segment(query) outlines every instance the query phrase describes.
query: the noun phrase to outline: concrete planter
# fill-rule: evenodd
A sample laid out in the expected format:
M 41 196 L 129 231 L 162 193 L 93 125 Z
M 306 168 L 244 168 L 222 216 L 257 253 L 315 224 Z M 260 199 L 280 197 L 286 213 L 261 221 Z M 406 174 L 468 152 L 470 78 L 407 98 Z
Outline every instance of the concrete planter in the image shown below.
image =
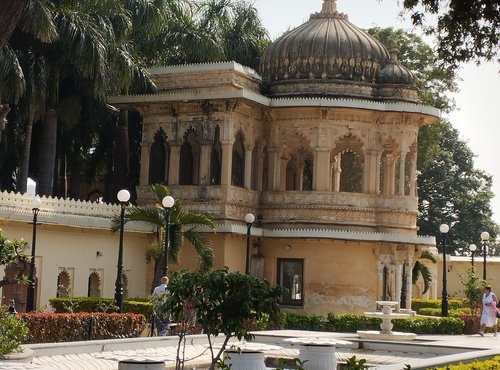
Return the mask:
M 239 352 L 235 351 L 225 351 L 225 363 L 228 365 L 232 365 L 231 369 L 240 370 L 266 370 L 266 366 L 264 360 L 264 353 L 259 351 L 243 351 Z
M 26 348 L 22 348 L 24 349 L 20 352 L 12 352 L 2 357 L 0 357 L 0 363 L 31 363 L 34 356 L 34 352 L 32 349 Z
M 138 360 L 131 359 L 119 361 L 118 368 L 120 370 L 165 370 L 166 365 L 164 361 L 154 360 Z
M 302 345 L 298 348 L 300 349 L 299 358 L 300 360 L 305 362 L 305 367 L 309 370 L 329 370 L 336 369 L 336 365 L 335 346 L 329 345 Z

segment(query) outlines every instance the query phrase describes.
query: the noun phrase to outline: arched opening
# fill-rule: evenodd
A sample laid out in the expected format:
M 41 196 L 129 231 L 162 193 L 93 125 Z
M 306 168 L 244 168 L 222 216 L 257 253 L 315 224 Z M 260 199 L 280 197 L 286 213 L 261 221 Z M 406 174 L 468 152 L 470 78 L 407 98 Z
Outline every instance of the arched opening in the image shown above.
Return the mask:
M 180 152 L 179 181 L 179 185 L 198 185 L 199 177 L 199 168 L 201 147 L 197 139 L 196 133 L 191 129 L 186 133 L 183 144 L 181 145 Z
M 232 160 L 232 168 L 231 185 L 239 187 L 244 187 L 245 165 L 245 158 L 244 139 L 243 135 L 241 131 L 237 133 L 235 141 L 233 145 Z
M 221 181 L 222 156 L 222 146 L 220 140 L 220 128 L 218 125 L 215 129 L 213 145 L 211 153 L 210 181 L 210 185 L 220 185 Z
M 94 271 L 89 275 L 88 280 L 88 296 L 91 297 L 101 297 L 101 280 L 99 275 L 98 272 Z
M 162 183 L 168 183 L 169 160 L 170 152 L 165 132 L 160 128 L 155 134 L 153 143 L 150 148 L 149 169 L 149 184 Z
M 308 191 L 312 190 L 313 170 L 313 164 L 312 153 L 306 153 L 300 150 L 293 154 L 291 159 L 287 163 L 285 181 L 286 179 L 285 189 L 288 191 Z
M 342 153 L 340 159 L 341 172 L 340 175 L 340 192 L 351 192 L 358 193 L 362 192 L 363 170 L 362 164 L 358 154 L 348 150 Z
M 57 278 L 56 297 L 68 297 L 70 296 L 71 286 L 71 279 L 69 274 L 67 270 L 63 269 L 58 275 Z

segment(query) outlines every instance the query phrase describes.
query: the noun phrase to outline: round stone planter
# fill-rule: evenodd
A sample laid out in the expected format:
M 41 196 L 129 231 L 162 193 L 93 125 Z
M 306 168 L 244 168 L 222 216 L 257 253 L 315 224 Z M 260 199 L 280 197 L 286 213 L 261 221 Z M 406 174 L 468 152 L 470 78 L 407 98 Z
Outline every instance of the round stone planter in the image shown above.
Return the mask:
M 299 350 L 299 359 L 305 363 L 305 367 L 309 370 L 329 370 L 336 369 L 336 365 L 335 346 L 331 345 L 300 345 Z
M 165 370 L 166 365 L 164 361 L 154 360 L 139 360 L 129 359 L 125 360 L 119 361 L 118 368 L 120 370 Z
M 243 351 L 239 352 L 235 351 L 225 351 L 225 364 L 230 365 L 232 369 L 243 370 L 266 370 L 266 366 L 264 360 L 265 357 L 263 352 L 257 351 Z
M 34 352 L 32 349 L 26 348 L 22 348 L 24 349 L 20 352 L 13 352 L 3 356 L 4 357 L 0 357 L 0 363 L 31 363 L 34 356 Z

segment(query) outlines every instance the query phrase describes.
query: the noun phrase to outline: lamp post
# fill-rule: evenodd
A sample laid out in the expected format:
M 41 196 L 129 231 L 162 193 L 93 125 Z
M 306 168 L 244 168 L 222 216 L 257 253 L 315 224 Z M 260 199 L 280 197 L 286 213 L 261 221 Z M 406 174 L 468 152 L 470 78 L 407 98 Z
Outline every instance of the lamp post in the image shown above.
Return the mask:
M 251 213 L 249 213 L 245 215 L 245 221 L 247 225 L 246 249 L 246 259 L 245 272 L 246 274 L 250 274 L 250 259 L 249 255 L 250 251 L 250 243 L 251 229 L 252 225 L 255 220 L 255 216 Z
M 26 311 L 30 312 L 34 311 L 35 307 L 35 261 L 36 241 L 36 237 L 37 219 L 40 207 L 42 203 L 40 198 L 36 196 L 32 201 L 33 223 L 32 241 L 31 256 L 29 276 L 29 282 L 27 292 L 27 296 Z
M 162 276 L 166 276 L 168 272 L 168 253 L 170 242 L 170 218 L 171 210 L 175 202 L 174 198 L 171 196 L 165 196 L 162 200 L 162 204 L 165 209 L 166 216 L 165 219 L 165 226 L 164 249 L 162 265 Z
M 442 237 L 443 257 L 443 276 L 442 299 L 442 317 L 448 317 L 448 304 L 447 283 L 447 279 L 446 256 L 446 236 L 449 231 L 449 226 L 446 224 L 441 224 L 439 228 Z
M 477 246 L 475 244 L 471 244 L 469 247 L 469 249 L 471 252 L 471 259 L 472 269 L 474 272 L 474 261 L 475 253 L 477 249 Z
M 487 241 L 489 240 L 490 236 L 488 232 L 487 231 L 483 231 L 480 236 L 481 238 L 483 249 L 483 259 L 484 257 L 483 266 L 483 280 L 486 280 L 487 276 L 486 270 L 487 271 L 486 267 L 487 259 Z
M 123 308 L 123 239 L 124 229 L 125 209 L 128 202 L 130 198 L 130 191 L 123 189 L 118 192 L 117 197 L 121 205 L 120 222 L 119 247 L 117 267 L 117 274 L 115 284 L 115 297 L 116 305 L 118 308 L 118 312 L 121 313 Z

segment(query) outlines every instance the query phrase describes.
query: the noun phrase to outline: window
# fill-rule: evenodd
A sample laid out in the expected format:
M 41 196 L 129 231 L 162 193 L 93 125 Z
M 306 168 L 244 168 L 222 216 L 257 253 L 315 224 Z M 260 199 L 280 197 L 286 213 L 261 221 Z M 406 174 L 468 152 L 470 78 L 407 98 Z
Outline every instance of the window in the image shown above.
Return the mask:
M 277 284 L 283 288 L 283 294 L 280 303 L 284 305 L 303 306 L 303 259 L 278 259 L 278 263 Z

